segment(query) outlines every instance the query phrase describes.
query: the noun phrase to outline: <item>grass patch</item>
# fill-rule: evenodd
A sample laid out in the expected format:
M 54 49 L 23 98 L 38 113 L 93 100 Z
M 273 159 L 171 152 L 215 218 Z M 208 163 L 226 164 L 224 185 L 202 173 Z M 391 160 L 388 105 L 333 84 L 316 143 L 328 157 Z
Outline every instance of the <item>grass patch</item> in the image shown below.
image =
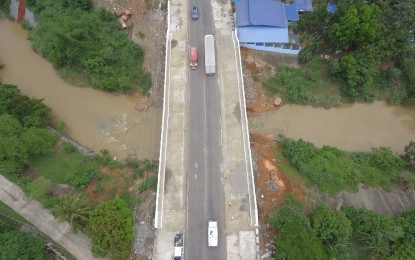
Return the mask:
M 46 178 L 51 180 L 56 183 L 66 184 L 70 184 L 68 178 L 72 173 L 76 171 L 79 165 L 82 164 L 85 159 L 85 157 L 81 152 L 77 150 L 66 152 L 64 148 L 65 144 L 55 153 L 43 156 L 38 158 L 32 162 L 32 166 L 36 171 L 40 175 Z
M 156 175 L 149 175 L 145 180 L 140 186 L 139 188 L 140 192 L 143 192 L 150 189 L 151 190 L 155 190 L 157 187 L 157 181 L 158 179 Z
M 373 148 L 370 153 L 359 152 L 352 153 L 343 151 L 334 147 L 326 146 L 319 148 L 314 147 L 311 143 L 302 140 L 294 141 L 287 139 L 281 139 L 280 143 L 283 149 L 285 155 L 295 170 L 289 166 L 279 167 L 288 173 L 299 174 L 307 185 L 311 184 L 316 186 L 323 192 L 330 194 L 335 194 L 344 190 L 355 191 L 359 182 L 371 187 L 381 187 L 388 191 L 391 190 L 392 184 L 397 183 L 399 179 L 399 173 L 406 169 L 405 162 L 389 148 L 383 147 L 377 148 Z
M 321 58 L 315 58 L 307 64 L 303 64 L 298 68 L 291 68 L 284 65 L 279 65 L 278 69 L 278 73 L 267 81 L 263 83 L 263 87 L 268 90 L 273 94 L 280 94 L 284 100 L 294 104 L 309 105 L 327 108 L 333 107 L 339 105 L 342 101 L 339 88 L 335 82 L 331 80 L 331 79 L 327 72 L 327 65 Z
M 276 154 L 276 159 L 278 163 L 282 163 L 284 161 L 284 157 L 285 158 L 281 149 L 276 149 L 275 156 Z

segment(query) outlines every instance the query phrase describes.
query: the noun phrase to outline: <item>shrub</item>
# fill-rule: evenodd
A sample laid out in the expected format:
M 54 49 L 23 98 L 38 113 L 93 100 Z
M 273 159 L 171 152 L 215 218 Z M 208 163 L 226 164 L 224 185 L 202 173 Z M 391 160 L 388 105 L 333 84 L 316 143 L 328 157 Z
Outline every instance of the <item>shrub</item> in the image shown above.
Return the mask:
M 132 209 L 134 209 L 135 206 L 141 202 L 141 197 L 138 195 L 133 195 L 127 191 L 120 196 L 121 200 L 122 199 L 127 203 L 129 208 Z
M 398 225 L 390 218 L 383 215 L 379 215 L 372 211 L 365 209 L 361 209 L 357 210 L 352 207 L 345 207 L 341 209 L 345 214 L 347 218 L 351 221 L 354 235 L 365 247 L 371 251 L 372 255 L 381 257 L 382 258 L 387 258 L 392 253 L 391 246 L 401 238 L 402 238 L 404 233 L 402 227 Z
M 102 175 L 97 169 L 95 165 L 90 165 L 86 163 L 79 165 L 75 172 L 72 173 L 68 178 L 69 183 L 74 187 L 78 189 L 83 189 L 87 187 L 92 180 L 97 180 L 101 179 Z
M 139 166 L 135 168 L 133 175 L 134 178 L 142 178 L 144 176 L 144 172 L 141 166 Z
M 158 179 L 156 175 L 149 175 L 145 180 L 140 186 L 139 188 L 140 192 L 143 192 L 150 189 L 153 190 L 155 190 L 157 187 L 157 183 Z
M 151 87 L 151 77 L 143 70 L 144 52 L 142 47 L 128 39 L 127 35 L 120 30 L 116 17 L 111 13 L 103 8 L 92 10 L 92 0 L 58 0 L 56 1 L 34 1 L 34 9 L 38 14 L 39 26 L 31 31 L 29 37 L 35 50 L 50 61 L 55 69 L 63 69 L 79 76 L 87 83 L 94 87 L 109 91 L 129 92 L 137 90 L 146 95 Z
M 27 186 L 28 195 L 32 198 L 40 201 L 44 201 L 47 197 L 50 191 L 51 187 L 51 183 L 49 180 L 42 176 L 41 176 L 34 180 L 31 184 L 30 182 Z
M 334 147 L 324 146 L 321 148 L 315 148 L 312 144 L 302 140 L 294 141 L 283 138 L 279 141 L 284 151 L 284 154 L 295 168 L 305 177 L 318 187 L 322 192 L 335 193 L 344 190 L 355 190 L 358 183 L 363 183 L 369 186 L 382 186 L 385 190 L 390 190 L 392 184 L 398 180 L 397 175 L 403 170 L 406 164 L 403 159 L 394 154 L 390 148 L 381 147 L 372 149 L 372 153 L 348 153 Z M 400 180 L 408 185 L 413 182 L 410 173 L 400 174 Z M 409 170 L 414 171 L 411 167 Z
M 312 144 L 308 142 L 306 142 L 301 139 L 296 142 L 293 142 L 291 145 L 284 147 L 284 153 L 293 165 L 299 168 L 300 168 L 302 163 L 307 163 L 313 158 L 315 154 L 315 150 Z
M 77 149 L 73 144 L 66 142 L 65 142 L 63 146 L 63 151 L 65 151 L 67 153 L 72 153 L 76 151 Z

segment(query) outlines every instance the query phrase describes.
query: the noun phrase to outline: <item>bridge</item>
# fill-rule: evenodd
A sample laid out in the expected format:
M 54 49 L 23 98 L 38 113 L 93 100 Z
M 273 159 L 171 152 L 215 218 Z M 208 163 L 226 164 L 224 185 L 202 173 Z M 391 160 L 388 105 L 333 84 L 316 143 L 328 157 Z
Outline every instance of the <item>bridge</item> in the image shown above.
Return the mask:
M 173 240 L 177 233 L 184 234 L 184 259 L 258 259 L 258 217 L 244 94 L 243 81 L 238 40 L 235 33 L 230 1 L 212 1 L 191 0 L 187 1 L 171 0 L 168 4 L 168 28 L 166 38 L 165 88 L 156 209 L 154 225 L 157 229 L 152 259 L 173 259 Z M 215 35 L 217 73 L 207 77 L 204 73 L 203 48 L 203 37 L 206 33 Z M 217 219 L 219 228 L 219 247 L 209 248 L 207 241 L 207 223 L 209 219 Z M 189 54 L 190 46 L 196 46 L 199 50 L 199 62 L 197 70 L 189 70 Z M 199 7 L 199 19 L 194 21 L 190 17 L 193 4 Z

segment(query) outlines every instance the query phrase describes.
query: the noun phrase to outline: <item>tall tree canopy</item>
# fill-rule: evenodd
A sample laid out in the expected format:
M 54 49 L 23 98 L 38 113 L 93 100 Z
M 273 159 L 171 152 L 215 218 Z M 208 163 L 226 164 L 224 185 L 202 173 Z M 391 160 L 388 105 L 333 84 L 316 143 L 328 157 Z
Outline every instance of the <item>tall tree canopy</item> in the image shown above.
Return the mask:
M 34 9 L 39 14 L 39 26 L 31 31 L 29 37 L 35 50 L 50 61 L 55 68 L 69 71 L 81 76 L 84 81 L 94 87 L 109 91 L 118 91 L 125 92 L 133 90 L 138 90 L 147 95 L 151 85 L 151 79 L 149 74 L 143 71 L 144 52 L 141 46 L 128 39 L 126 33 L 122 31 L 115 16 L 108 11 L 102 8 L 95 10 L 91 10 L 91 0 L 48 0 L 46 1 L 33 1 Z
M 22 96 L 15 85 L 0 84 L 0 173 L 5 174 L 13 174 L 17 173 L 27 164 L 29 157 L 48 153 L 54 145 L 56 139 L 54 135 L 44 128 L 50 121 L 48 115 L 51 109 L 43 104 L 42 100 L 30 98 L 26 96 Z
M 124 258 L 127 257 L 130 251 L 131 243 L 133 236 L 132 214 L 131 213 L 126 202 L 121 199 L 115 199 L 99 204 L 93 211 L 90 218 L 90 224 L 92 236 L 92 251 L 94 255 L 102 257 L 109 253 L 111 254 L 114 259 Z
M 379 21 L 380 9 L 374 5 L 362 4 L 364 5 L 346 6 L 344 11 L 342 5 L 340 5 L 339 13 L 340 15 L 339 20 L 332 25 L 330 31 L 330 39 L 341 49 L 350 46 L 360 46 L 368 44 L 374 41 L 379 34 L 381 27 Z
M 334 257 L 335 256 L 342 255 L 347 252 L 350 238 L 352 234 L 352 227 L 350 222 L 342 211 L 334 211 L 322 204 L 319 204 L 310 214 L 310 219 L 313 230 L 316 232 L 317 236 L 322 242 L 328 250 L 327 250 L 330 255 Z
M 48 115 L 51 109 L 44 104 L 43 104 L 42 100 L 28 97 L 20 94 L 19 89 L 14 85 L 4 84 L 0 83 L 0 115 L 4 114 L 8 114 L 18 119 L 21 124 L 25 127 L 43 127 L 50 123 L 50 119 Z
M 31 260 L 44 260 L 51 259 L 47 252 L 44 241 L 40 239 L 25 233 L 17 231 L 13 229 L 5 223 L 0 220 L 0 259 L 8 259 Z

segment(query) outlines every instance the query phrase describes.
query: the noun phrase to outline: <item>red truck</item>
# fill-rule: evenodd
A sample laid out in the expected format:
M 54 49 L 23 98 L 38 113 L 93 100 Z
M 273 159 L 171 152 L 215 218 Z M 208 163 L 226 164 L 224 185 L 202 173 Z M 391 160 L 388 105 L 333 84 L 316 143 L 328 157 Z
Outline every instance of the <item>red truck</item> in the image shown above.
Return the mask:
M 193 46 L 191 47 L 190 48 L 190 68 L 192 69 L 196 69 L 197 67 L 198 56 L 197 53 L 197 48 Z

